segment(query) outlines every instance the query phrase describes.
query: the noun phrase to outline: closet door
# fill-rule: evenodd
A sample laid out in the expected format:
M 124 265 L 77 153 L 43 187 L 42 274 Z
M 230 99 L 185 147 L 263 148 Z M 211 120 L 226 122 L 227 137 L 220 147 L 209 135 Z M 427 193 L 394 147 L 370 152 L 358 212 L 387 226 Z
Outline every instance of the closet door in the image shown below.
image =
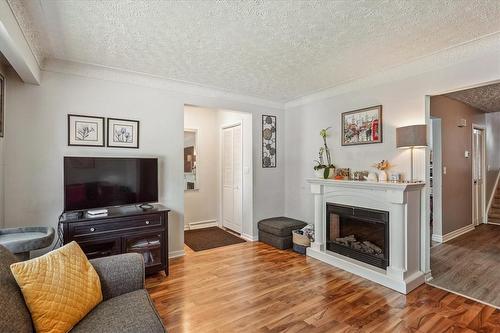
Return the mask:
M 242 205 L 242 130 L 240 124 L 235 126 L 223 129 L 223 140 L 222 154 L 223 158 L 222 165 L 222 225 L 227 228 L 237 232 L 241 233 Z

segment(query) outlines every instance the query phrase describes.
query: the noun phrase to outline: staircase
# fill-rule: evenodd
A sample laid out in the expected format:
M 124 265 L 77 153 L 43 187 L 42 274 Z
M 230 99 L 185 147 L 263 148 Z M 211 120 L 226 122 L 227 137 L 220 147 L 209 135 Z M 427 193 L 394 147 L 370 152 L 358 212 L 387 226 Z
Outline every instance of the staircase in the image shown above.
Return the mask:
M 496 190 L 494 196 L 491 206 L 488 213 L 488 222 L 495 223 L 499 223 L 500 225 L 500 185 L 498 185 Z

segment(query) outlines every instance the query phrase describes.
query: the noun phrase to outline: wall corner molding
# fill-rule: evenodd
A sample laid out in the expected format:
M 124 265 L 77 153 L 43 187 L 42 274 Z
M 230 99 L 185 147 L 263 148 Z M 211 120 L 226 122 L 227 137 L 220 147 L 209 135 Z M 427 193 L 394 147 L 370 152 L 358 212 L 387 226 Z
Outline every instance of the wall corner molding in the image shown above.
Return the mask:
M 48 58 L 42 64 L 41 68 L 43 71 L 80 76 L 88 78 L 137 85 L 156 89 L 165 90 L 178 94 L 193 96 L 200 96 L 212 98 L 223 99 L 241 103 L 251 105 L 280 110 L 284 110 L 284 104 L 252 96 L 248 96 L 229 92 L 209 87 L 178 81 L 168 79 L 161 77 L 139 72 L 130 71 L 112 67 L 83 63 L 52 58 Z
M 383 84 L 434 71 L 456 64 L 493 52 L 500 53 L 500 32 L 496 32 L 473 40 L 449 47 L 414 60 L 404 64 L 397 65 L 391 68 L 385 68 L 380 71 L 367 76 L 351 80 L 328 89 L 318 91 L 289 101 L 284 104 L 285 110 L 301 106 L 350 92 Z M 429 92 L 429 94 L 434 94 L 434 92 Z

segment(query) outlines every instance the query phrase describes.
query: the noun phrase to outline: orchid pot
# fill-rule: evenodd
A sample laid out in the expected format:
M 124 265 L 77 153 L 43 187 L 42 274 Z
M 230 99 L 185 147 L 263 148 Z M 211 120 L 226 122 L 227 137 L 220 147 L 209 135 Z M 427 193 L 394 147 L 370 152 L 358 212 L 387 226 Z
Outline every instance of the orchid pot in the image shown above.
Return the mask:
M 323 165 L 324 166 L 316 166 L 314 169 L 315 173 L 318 178 L 325 179 L 329 179 L 334 177 L 335 173 L 335 167 L 333 166 L 328 167 Z

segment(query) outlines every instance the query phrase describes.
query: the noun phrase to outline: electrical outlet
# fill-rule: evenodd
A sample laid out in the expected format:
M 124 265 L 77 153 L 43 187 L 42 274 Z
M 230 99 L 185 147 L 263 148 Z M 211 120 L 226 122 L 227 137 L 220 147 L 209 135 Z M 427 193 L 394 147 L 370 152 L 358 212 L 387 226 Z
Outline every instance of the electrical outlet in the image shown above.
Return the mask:
M 443 166 L 443 175 L 446 175 L 447 171 L 447 167 L 445 166 Z

